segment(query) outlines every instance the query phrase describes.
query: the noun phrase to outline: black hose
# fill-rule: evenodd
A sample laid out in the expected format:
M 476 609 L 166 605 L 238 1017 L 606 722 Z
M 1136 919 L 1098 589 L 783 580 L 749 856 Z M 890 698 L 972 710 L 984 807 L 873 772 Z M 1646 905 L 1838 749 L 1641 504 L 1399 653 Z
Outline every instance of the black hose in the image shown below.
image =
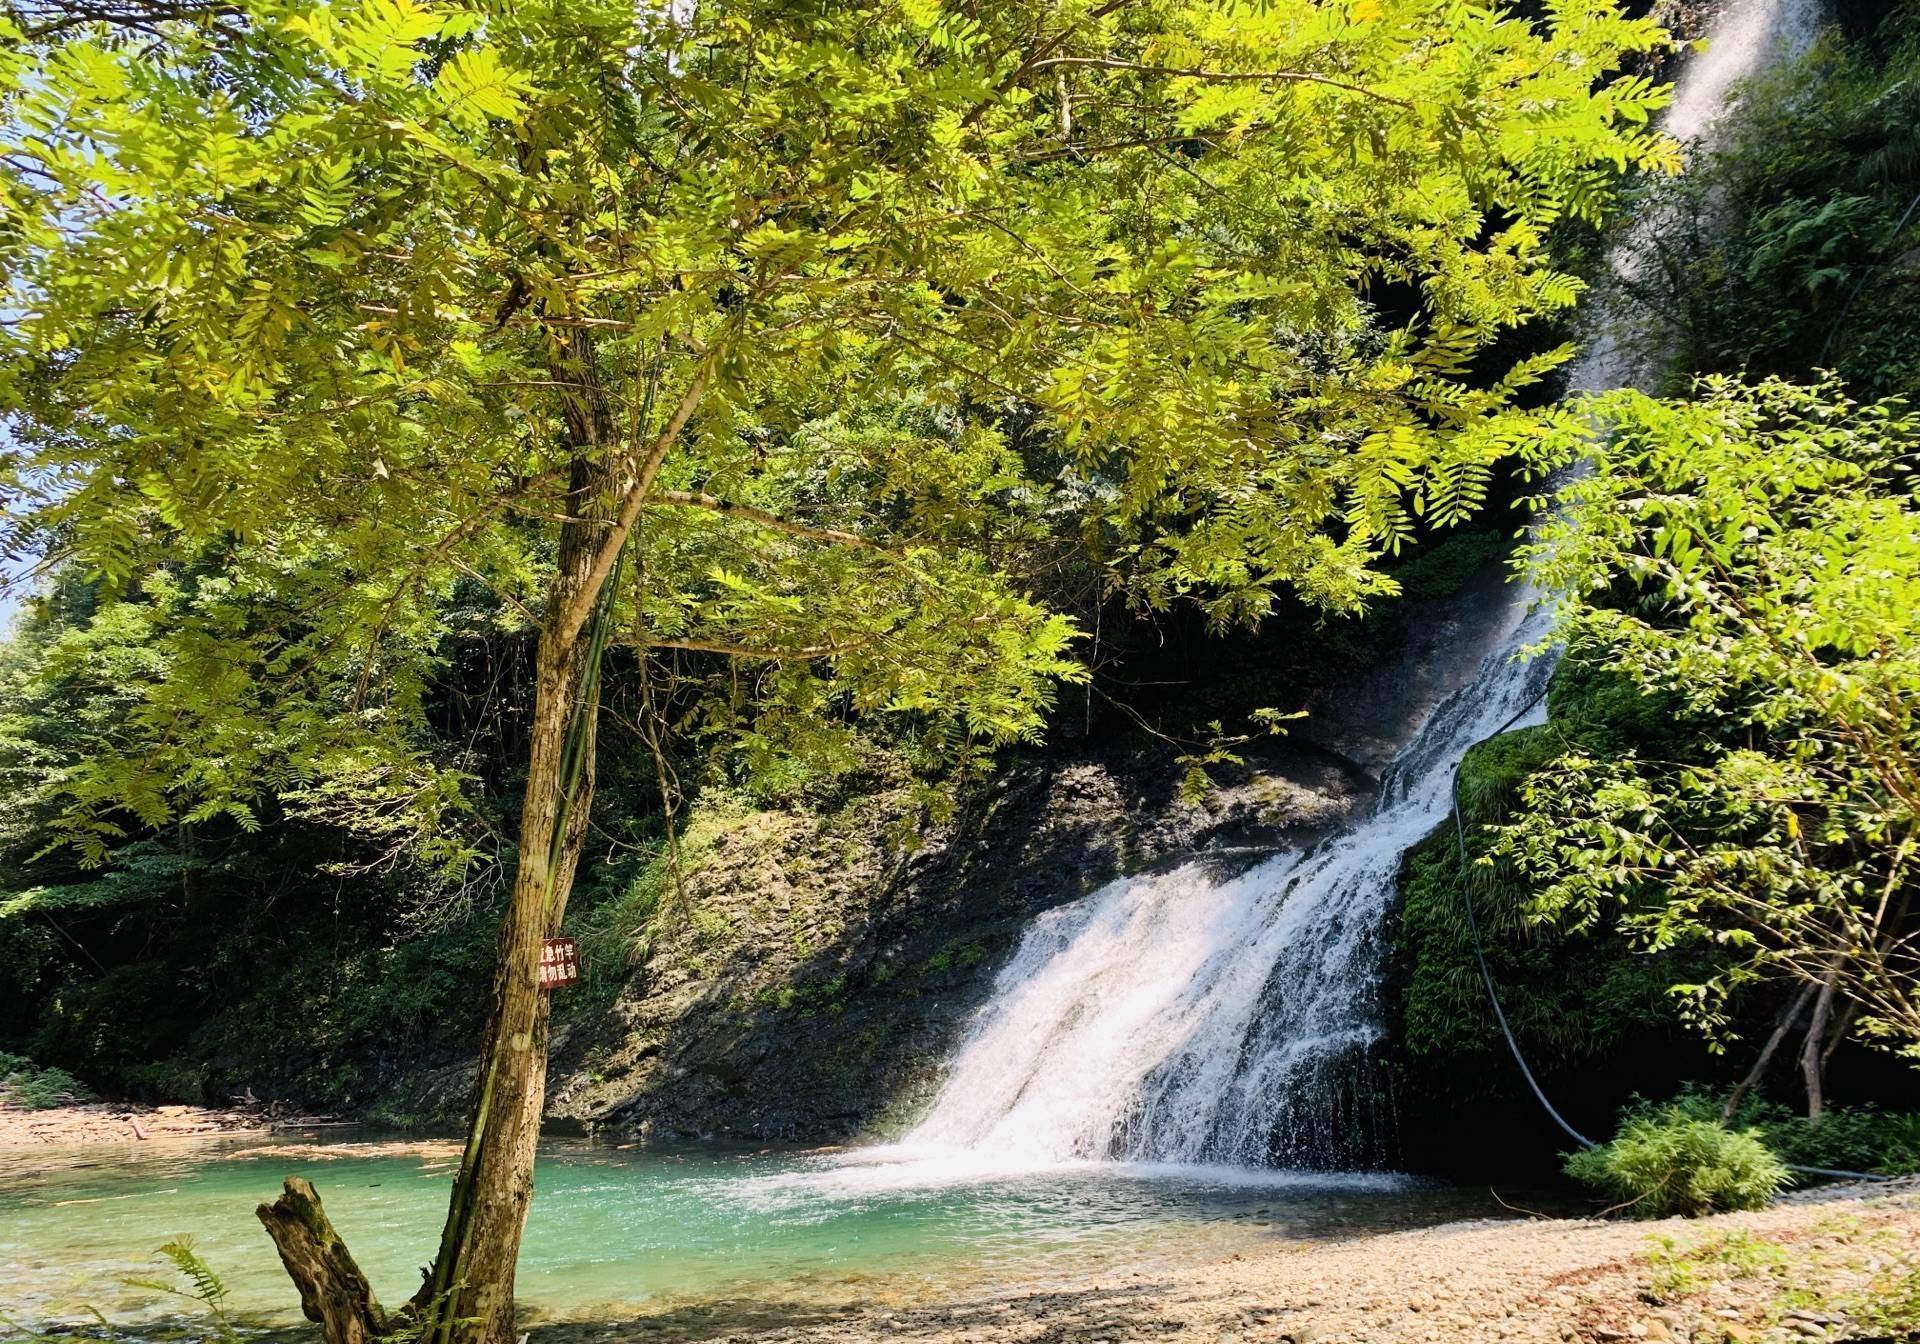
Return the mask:
M 1467 852 L 1459 794 L 1461 767 L 1457 766 L 1451 788 L 1452 812 L 1461 867 L 1461 887 L 1467 919 L 1480 972 L 1494 1015 L 1523 1077 L 1541 1106 L 1562 1130 L 1583 1147 L 1591 1149 L 1598 1145 L 1573 1127 L 1552 1104 L 1530 1069 L 1502 1008 L 1482 943 L 1471 893 L 1472 866 Z M 1546 693 L 1543 689 L 1518 710 L 1484 741 L 1501 735 L 1539 703 Z

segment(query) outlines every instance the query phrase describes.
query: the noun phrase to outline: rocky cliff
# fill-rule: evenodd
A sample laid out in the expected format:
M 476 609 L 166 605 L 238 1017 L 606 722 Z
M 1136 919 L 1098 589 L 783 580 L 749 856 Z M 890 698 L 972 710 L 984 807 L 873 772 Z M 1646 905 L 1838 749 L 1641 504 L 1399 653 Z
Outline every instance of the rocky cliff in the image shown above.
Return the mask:
M 1285 736 L 1262 737 L 1235 748 L 1243 763 L 1214 768 L 1216 786 L 1199 802 L 1182 797 L 1188 754 L 1146 716 L 1002 762 L 990 779 L 966 792 L 951 819 L 920 831 L 912 791 L 884 766 L 844 790 L 840 805 L 767 810 L 707 804 L 686 832 L 681 890 L 664 900 L 643 956 L 608 1007 L 577 1020 L 557 1046 L 549 1112 L 557 1125 L 636 1136 L 828 1141 L 899 1127 L 927 1097 L 967 1016 L 990 992 L 995 971 L 1034 915 L 1120 876 L 1206 855 L 1229 867 L 1336 826 L 1372 793 L 1378 769 L 1463 668 L 1476 662 L 1490 611 L 1506 600 L 1498 564 L 1483 545 L 1457 552 L 1445 566 L 1413 575 L 1409 598 L 1366 624 L 1275 631 L 1185 670 L 1181 703 L 1304 702 L 1310 713 Z M 910 853 L 896 839 L 910 830 L 920 835 Z

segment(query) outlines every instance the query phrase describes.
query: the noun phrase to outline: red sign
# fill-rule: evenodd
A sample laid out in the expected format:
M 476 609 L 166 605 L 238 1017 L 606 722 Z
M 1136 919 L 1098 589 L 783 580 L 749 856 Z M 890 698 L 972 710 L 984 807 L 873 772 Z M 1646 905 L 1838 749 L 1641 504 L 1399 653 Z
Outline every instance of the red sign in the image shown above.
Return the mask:
M 576 984 L 579 979 L 579 955 L 577 939 L 569 938 L 548 938 L 543 941 L 538 977 L 539 989 L 547 991 Z

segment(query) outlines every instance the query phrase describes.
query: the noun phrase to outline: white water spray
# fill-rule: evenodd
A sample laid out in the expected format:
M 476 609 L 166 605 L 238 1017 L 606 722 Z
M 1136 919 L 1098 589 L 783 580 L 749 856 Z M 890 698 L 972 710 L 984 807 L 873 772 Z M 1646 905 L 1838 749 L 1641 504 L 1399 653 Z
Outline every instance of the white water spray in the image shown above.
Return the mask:
M 1187 1163 L 1322 1165 L 1366 1157 L 1367 1097 L 1357 1096 L 1353 1068 L 1380 1034 L 1375 1000 L 1378 935 L 1402 853 L 1446 817 L 1453 766 L 1470 745 L 1491 733 L 1538 693 L 1543 668 L 1514 659 L 1513 650 L 1546 634 L 1542 620 L 1511 605 L 1504 613 L 1511 627 L 1469 684 L 1443 702 L 1389 770 L 1379 798 L 1361 823 L 1302 855 L 1281 855 L 1221 884 L 1210 879 L 1204 864 L 1118 882 L 1039 918 L 998 980 L 995 996 L 963 1045 L 933 1109 L 907 1142 L 980 1151 L 1018 1163 L 1105 1157 Z
M 1377 1001 L 1380 934 L 1403 853 L 1447 817 L 1453 775 L 1466 751 L 1538 696 L 1551 661 L 1518 656 L 1549 633 L 1528 592 L 1517 592 L 1488 613 L 1495 645 L 1397 755 L 1369 812 L 1351 828 L 1302 854 L 1281 856 L 1221 883 L 1199 863 L 1160 875 L 1123 879 L 1035 920 L 962 1044 L 931 1110 L 901 1147 L 944 1156 L 955 1167 L 1008 1169 L 1091 1159 L 1323 1168 L 1371 1164 L 1384 1156 L 1379 1090 L 1368 1065 L 1382 1030 Z M 1817 25 L 1818 0 L 1733 0 L 1680 80 L 1663 125 L 1683 142 L 1704 140 L 1737 81 L 1785 53 L 1804 51 Z M 1571 373 L 1575 389 L 1617 387 L 1635 375 L 1628 356 L 1604 334 Z

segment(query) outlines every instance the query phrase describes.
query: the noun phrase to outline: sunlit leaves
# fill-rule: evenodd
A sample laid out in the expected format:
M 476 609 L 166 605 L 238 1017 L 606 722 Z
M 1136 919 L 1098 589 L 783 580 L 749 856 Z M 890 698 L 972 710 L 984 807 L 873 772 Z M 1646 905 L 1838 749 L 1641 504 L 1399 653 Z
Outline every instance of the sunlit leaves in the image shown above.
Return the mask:
M 1626 904 L 1625 927 L 1653 948 L 1700 940 L 1741 949 L 1729 974 L 1688 992 L 1689 1011 L 1715 1024 L 1728 990 L 1773 969 L 1819 984 L 1829 976 L 1863 1009 L 1862 1028 L 1908 1053 L 1920 1051 L 1919 948 L 1907 911 L 1920 869 L 1920 621 L 1920 423 L 1898 404 L 1855 405 L 1833 387 L 1708 380 L 1693 401 L 1658 401 L 1627 392 L 1594 402 L 1601 437 L 1531 551 L 1541 583 L 1561 596 L 1564 633 L 1576 655 L 1599 662 L 1674 709 L 1675 760 L 1562 758 L 1526 785 L 1527 812 L 1503 828 L 1498 851 L 1540 881 L 1539 914 L 1589 922 L 1606 906 Z
M 529 73 L 507 67 L 496 49 L 484 46 L 462 50 L 442 66 L 435 79 L 435 91 L 451 120 L 472 132 L 489 118 L 507 120 L 519 115 L 535 86 Z
M 360 0 L 339 23 L 337 50 L 348 63 L 388 80 L 398 80 L 409 74 L 420 57 L 419 44 L 440 32 L 444 21 L 443 12 L 411 0 Z
M 1662 93 L 1617 68 L 1664 37 L 1606 0 L 1563 0 L 1539 22 L 1445 1 L 960 5 L 864 0 L 828 12 L 779 0 L 682 6 L 555 0 L 510 7 L 415 0 L 247 1 L 152 32 L 84 22 L 32 44 L 36 62 L 3 64 L 6 323 L 0 402 L 18 428 L 9 502 L 18 529 L 128 600 L 166 566 L 220 579 L 223 595 L 173 610 L 164 694 L 181 700 L 141 729 L 204 748 L 99 764 L 89 808 L 137 797 L 142 817 L 224 805 L 268 786 L 337 812 L 349 796 L 445 803 L 448 777 L 407 754 L 453 584 L 489 584 L 507 624 L 546 620 L 560 521 L 610 502 L 570 494 L 578 468 L 621 483 L 687 397 L 658 482 L 795 525 L 649 501 L 617 608 L 623 639 L 665 658 L 718 649 L 737 668 L 715 713 L 758 757 L 866 714 L 915 724 L 960 743 L 1030 738 L 1073 660 L 1071 628 L 1035 592 L 1062 543 L 1091 539 L 1112 582 L 1149 606 L 1191 599 L 1218 622 L 1259 620 L 1283 589 L 1344 612 L 1392 589 L 1376 563 L 1420 527 L 1469 517 L 1511 461 L 1541 470 L 1565 437 L 1520 402 L 1561 354 L 1497 362 L 1503 335 L 1576 299 L 1578 284 L 1550 266 L 1540 239 L 1558 216 L 1599 211 L 1621 171 L 1672 164 L 1643 123 Z

